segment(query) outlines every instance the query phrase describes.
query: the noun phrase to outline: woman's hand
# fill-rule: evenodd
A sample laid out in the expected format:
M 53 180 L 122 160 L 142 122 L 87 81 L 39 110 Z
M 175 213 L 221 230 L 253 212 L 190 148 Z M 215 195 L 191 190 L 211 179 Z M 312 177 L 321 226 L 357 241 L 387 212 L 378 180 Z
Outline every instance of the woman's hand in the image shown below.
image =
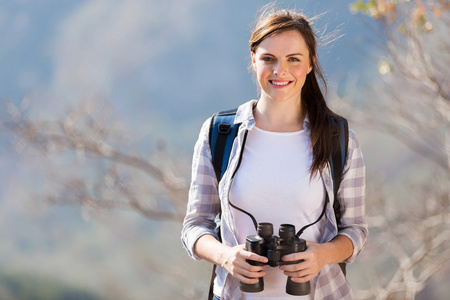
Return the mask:
M 267 258 L 248 251 L 244 250 L 244 245 L 239 245 L 234 247 L 229 247 L 221 253 L 220 264 L 223 268 L 227 270 L 229 274 L 241 281 L 248 284 L 253 284 L 258 282 L 258 278 L 265 275 L 264 266 L 254 266 L 247 262 L 246 259 L 264 263 L 267 263 Z
M 245 250 L 245 246 L 243 245 L 232 247 L 227 246 L 218 241 L 214 236 L 206 234 L 200 237 L 194 245 L 194 251 L 199 257 L 224 268 L 230 274 L 244 283 L 252 284 L 258 282 L 258 278 L 265 275 L 264 266 L 254 266 L 248 263 L 246 259 L 264 263 L 268 262 L 267 258 Z
M 285 275 L 292 277 L 292 281 L 300 283 L 302 282 L 306 282 L 316 277 L 323 267 L 328 263 L 327 258 L 327 250 L 325 244 L 320 244 L 312 242 L 307 242 L 307 249 L 303 252 L 294 253 L 286 255 L 281 259 L 284 261 L 288 261 L 303 260 L 302 262 L 295 264 L 287 265 L 283 265 L 279 267 L 282 271 L 283 269 Z
M 301 282 L 306 282 L 317 276 L 323 267 L 327 264 L 339 263 L 349 258 L 353 253 L 353 244 L 347 236 L 342 235 L 338 235 L 329 242 L 321 244 L 307 241 L 306 243 L 307 247 L 306 251 L 290 254 L 283 257 L 283 261 L 289 261 L 302 260 L 304 261 L 296 264 L 279 266 L 282 271 L 283 270 L 286 275 L 292 277 L 292 281 L 300 283 Z

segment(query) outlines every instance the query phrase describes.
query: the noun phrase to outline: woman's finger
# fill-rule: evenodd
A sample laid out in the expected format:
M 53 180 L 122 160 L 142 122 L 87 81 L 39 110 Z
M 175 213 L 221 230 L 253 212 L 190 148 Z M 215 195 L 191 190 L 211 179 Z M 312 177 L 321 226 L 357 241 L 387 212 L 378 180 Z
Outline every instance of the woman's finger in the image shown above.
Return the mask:
M 258 255 L 258 254 L 244 250 L 242 252 L 242 256 L 246 259 L 254 261 L 263 263 L 267 263 L 268 261 L 268 259 L 266 257 Z
M 262 277 L 267 273 L 263 270 L 257 271 L 251 271 L 244 269 L 242 269 L 240 273 L 246 277 L 251 278 L 257 278 Z
M 316 276 L 312 275 L 306 275 L 308 276 L 298 277 L 291 276 L 291 280 L 294 282 L 301 283 L 307 282 L 314 278 Z

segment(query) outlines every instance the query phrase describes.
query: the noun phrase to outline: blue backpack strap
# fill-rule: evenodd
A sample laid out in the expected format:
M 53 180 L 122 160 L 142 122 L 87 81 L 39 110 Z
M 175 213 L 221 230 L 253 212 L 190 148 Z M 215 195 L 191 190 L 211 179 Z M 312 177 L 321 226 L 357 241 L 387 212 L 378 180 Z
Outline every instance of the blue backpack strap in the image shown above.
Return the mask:
M 330 159 L 331 172 L 333 180 L 333 184 L 334 200 L 333 207 L 336 217 L 336 221 L 339 227 L 341 216 L 340 203 L 337 199 L 337 194 L 340 184 L 342 180 L 342 175 L 345 163 L 347 158 L 347 153 L 349 136 L 348 121 L 344 118 L 340 118 L 338 119 L 333 119 L 333 131 L 332 135 L 333 153 Z M 346 275 L 346 263 L 338 263 L 344 275 Z
M 211 150 L 213 167 L 218 181 L 220 181 L 227 168 L 233 142 L 237 134 L 240 123 L 236 124 L 234 122 L 237 110 L 236 108 L 232 110 L 224 111 L 217 113 L 212 116 L 209 133 L 209 142 Z M 212 300 L 214 295 L 213 292 L 216 264 L 213 267 L 208 296 L 208 300 Z M 216 231 L 220 241 L 221 241 L 220 226 L 220 218 L 221 213 L 219 213 L 215 220 L 217 224 Z
M 223 111 L 213 115 L 210 126 L 209 139 L 211 150 L 213 165 L 218 182 L 220 181 L 227 168 L 229 158 L 234 140 L 237 135 L 240 123 L 236 124 L 234 122 L 237 110 L 236 108 L 232 110 Z
M 333 152 L 332 156 L 330 160 L 331 172 L 333 181 L 334 193 L 334 199 L 335 199 L 333 207 L 335 212 L 336 218 L 339 224 L 341 215 L 340 212 L 340 204 L 337 200 L 337 194 L 340 184 L 342 180 L 342 175 L 347 156 L 349 133 L 348 124 L 347 120 L 343 118 L 333 119 L 333 129 L 332 138 L 333 148 Z

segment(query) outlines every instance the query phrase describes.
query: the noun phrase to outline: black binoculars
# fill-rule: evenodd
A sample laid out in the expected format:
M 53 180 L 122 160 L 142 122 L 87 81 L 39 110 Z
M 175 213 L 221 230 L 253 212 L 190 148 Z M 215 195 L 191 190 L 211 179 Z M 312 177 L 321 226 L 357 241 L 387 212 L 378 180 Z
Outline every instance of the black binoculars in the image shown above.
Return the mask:
M 273 234 L 273 225 L 270 223 L 258 223 L 257 235 L 251 235 L 246 238 L 245 250 L 269 258 L 267 263 L 256 262 L 258 261 L 246 260 L 249 264 L 258 266 L 263 265 L 268 265 L 273 267 L 290 264 L 295 264 L 303 261 L 304 260 L 291 261 L 287 262 L 282 260 L 282 257 L 291 253 L 302 252 L 306 250 L 306 241 L 296 236 L 295 231 L 295 226 L 290 224 L 281 224 L 279 230 L 279 237 L 274 235 Z M 297 296 L 308 295 L 310 292 L 310 282 L 300 283 L 292 282 L 291 277 L 287 277 L 286 293 L 292 295 Z M 241 291 L 254 293 L 264 291 L 264 284 L 263 277 L 260 277 L 258 283 L 252 284 L 248 284 L 240 282 L 239 287 Z

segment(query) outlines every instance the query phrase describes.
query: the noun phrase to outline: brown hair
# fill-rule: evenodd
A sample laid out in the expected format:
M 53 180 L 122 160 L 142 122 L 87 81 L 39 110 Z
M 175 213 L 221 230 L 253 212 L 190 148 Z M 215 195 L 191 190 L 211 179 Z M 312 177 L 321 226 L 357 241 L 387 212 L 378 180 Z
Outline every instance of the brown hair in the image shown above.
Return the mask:
M 285 31 L 296 30 L 303 36 L 309 51 L 309 57 L 312 70 L 307 76 L 301 92 L 302 105 L 307 112 L 309 116 L 311 135 L 311 141 L 313 152 L 313 161 L 310 169 L 311 173 L 311 177 L 317 172 L 321 173 L 322 168 L 326 166 L 332 154 L 332 118 L 341 118 L 328 108 L 323 94 L 317 79 L 321 81 L 326 95 L 327 85 L 321 67 L 317 58 L 317 47 L 316 36 L 307 19 L 304 15 L 293 10 L 277 9 L 272 4 L 264 7 L 256 20 L 254 29 L 249 42 L 251 51 L 255 53 L 259 44 L 266 38 Z

